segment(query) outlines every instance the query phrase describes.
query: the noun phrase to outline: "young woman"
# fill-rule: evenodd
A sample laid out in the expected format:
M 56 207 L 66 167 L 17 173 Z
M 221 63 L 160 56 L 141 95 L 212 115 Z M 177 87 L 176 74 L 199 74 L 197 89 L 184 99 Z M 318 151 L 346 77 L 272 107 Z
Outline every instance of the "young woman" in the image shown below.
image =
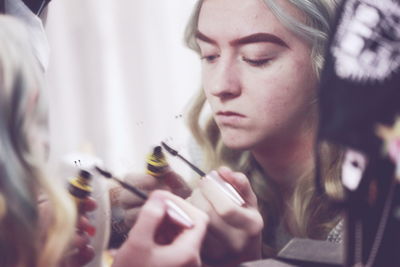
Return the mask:
M 317 91 L 325 47 L 337 1 L 331 0 L 198 0 L 186 33 L 186 42 L 202 59 L 202 86 L 189 112 L 189 126 L 203 152 L 204 170 L 218 170 L 200 181 L 188 199 L 191 203 L 207 212 L 211 220 L 202 251 L 202 257 L 206 263 L 217 266 L 237 266 L 240 262 L 274 255 L 293 237 L 300 237 L 333 240 L 328 234 L 340 221 L 340 211 L 328 201 L 327 195 L 316 190 L 314 183 L 314 147 L 318 118 Z M 321 145 L 321 172 L 324 179 L 323 190 L 334 198 L 343 196 L 340 177 L 341 154 L 339 149 L 328 145 Z M 246 203 L 240 207 L 221 191 L 215 176 L 219 176 L 235 187 Z M 126 220 L 133 223 L 141 202 L 123 193 L 121 199 L 127 211 Z M 133 176 L 127 179 L 148 190 L 166 185 L 149 176 L 145 177 Z
M 262 225 L 256 212 L 257 202 L 264 221 L 262 240 L 264 256 L 272 255 L 286 244 L 291 236 L 324 239 L 340 219 L 338 210 L 326 200 L 326 196 L 317 193 L 314 184 L 314 145 L 318 119 L 317 108 L 317 91 L 319 75 L 323 62 L 324 49 L 336 3 L 332 0 L 201 0 L 197 4 L 187 30 L 186 43 L 200 55 L 202 63 L 202 88 L 190 110 L 189 125 L 204 153 L 205 169 L 213 169 L 226 165 L 245 174 L 251 184 L 251 188 L 243 174 L 233 172 L 225 168 L 219 168 L 219 175 L 232 184 L 245 199 L 247 204 L 240 207 L 218 192 L 210 179 L 203 179 L 190 198 L 191 202 L 207 211 L 211 219 L 211 225 L 204 247 L 203 255 L 210 263 L 232 265 L 244 260 L 260 257 L 260 231 Z M 325 145 L 322 152 L 324 164 L 323 174 L 325 191 L 337 198 L 342 194 L 339 182 L 340 156 L 339 150 Z M 208 104 L 211 108 L 211 114 L 206 121 L 201 120 L 204 110 Z

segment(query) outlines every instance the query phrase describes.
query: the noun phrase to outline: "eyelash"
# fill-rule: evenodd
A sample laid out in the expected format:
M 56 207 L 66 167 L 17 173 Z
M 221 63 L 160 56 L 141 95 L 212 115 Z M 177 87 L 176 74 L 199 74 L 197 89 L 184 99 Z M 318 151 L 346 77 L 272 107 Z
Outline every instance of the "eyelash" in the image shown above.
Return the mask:
M 249 64 L 249 65 L 253 67 L 257 67 L 261 68 L 266 66 L 271 60 L 272 59 L 265 59 L 253 60 L 248 58 L 242 57 L 242 60 Z M 207 56 L 203 56 L 202 55 L 201 60 L 205 60 L 208 63 L 213 63 L 216 59 L 220 57 L 219 55 L 211 55 Z
M 208 56 L 203 56 L 202 55 L 201 60 L 204 60 L 208 62 L 208 63 L 212 63 L 213 61 L 219 57 L 219 55 L 210 55 Z
M 246 62 L 252 66 L 255 67 L 264 67 L 272 60 L 270 59 L 264 59 L 254 60 L 243 57 L 242 56 L 242 60 Z

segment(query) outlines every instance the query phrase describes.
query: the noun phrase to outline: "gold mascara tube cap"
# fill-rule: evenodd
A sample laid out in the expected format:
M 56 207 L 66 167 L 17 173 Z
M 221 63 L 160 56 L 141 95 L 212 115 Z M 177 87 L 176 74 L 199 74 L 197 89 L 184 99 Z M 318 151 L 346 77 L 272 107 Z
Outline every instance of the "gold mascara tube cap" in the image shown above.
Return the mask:
M 166 173 L 169 169 L 169 165 L 163 152 L 161 146 L 158 146 L 154 147 L 153 152 L 149 155 L 148 155 L 146 160 L 147 166 L 146 173 L 155 177 L 160 177 Z

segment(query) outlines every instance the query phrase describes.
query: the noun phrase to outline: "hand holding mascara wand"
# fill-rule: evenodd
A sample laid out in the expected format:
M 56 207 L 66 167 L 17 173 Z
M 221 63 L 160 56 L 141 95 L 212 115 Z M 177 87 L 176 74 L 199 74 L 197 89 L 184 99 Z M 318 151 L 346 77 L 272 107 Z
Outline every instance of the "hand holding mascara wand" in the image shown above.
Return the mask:
M 85 216 L 85 213 L 92 211 L 96 208 L 96 204 L 94 200 L 90 197 L 92 190 L 91 182 L 92 174 L 86 170 L 80 169 L 78 175 L 69 180 L 68 190 L 71 196 L 74 200 L 77 206 L 78 211 L 80 216 Z M 89 223 L 85 221 L 80 227 L 91 236 L 94 236 L 96 232 L 96 228 Z
M 167 213 L 171 219 L 186 228 L 190 228 L 193 227 L 193 222 L 189 216 L 171 200 L 166 200 L 165 202 L 167 206 Z M 109 172 L 104 170 L 97 166 L 94 166 L 95 170 L 105 178 L 114 180 L 124 188 L 139 197 L 144 200 L 148 200 L 148 195 L 141 190 L 119 179 L 114 176 Z
M 179 158 L 187 164 L 194 171 L 202 177 L 206 177 L 206 176 L 215 182 L 219 189 L 224 193 L 236 204 L 242 207 L 245 203 L 244 199 L 241 196 L 233 186 L 219 177 L 219 176 L 212 173 L 207 174 L 200 169 L 178 153 L 178 151 L 173 149 L 164 142 L 161 142 L 162 145 L 170 154 Z

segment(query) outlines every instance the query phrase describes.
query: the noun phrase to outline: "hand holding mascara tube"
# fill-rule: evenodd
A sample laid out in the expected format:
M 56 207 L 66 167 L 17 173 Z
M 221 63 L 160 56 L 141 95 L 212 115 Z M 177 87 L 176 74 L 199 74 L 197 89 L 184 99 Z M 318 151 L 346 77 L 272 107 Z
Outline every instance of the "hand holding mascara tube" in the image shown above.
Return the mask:
M 156 190 L 163 190 L 168 191 L 182 198 L 187 198 L 191 193 L 191 189 L 184 179 L 182 177 L 172 170 L 165 156 L 166 153 L 161 146 L 154 146 L 146 157 L 143 166 L 145 170 L 145 173 L 129 173 L 122 178 L 127 184 L 134 185 L 138 188 L 147 193 Z M 120 205 L 124 212 L 124 223 L 129 228 L 136 222 L 139 212 L 145 201 L 141 198 L 134 194 L 133 194 L 126 190 L 120 190 L 114 199 Z
M 161 142 L 162 145 L 170 154 L 179 158 L 186 163 L 189 167 L 203 178 L 209 179 L 215 182 L 216 186 L 221 190 L 221 192 L 231 199 L 234 203 L 240 206 L 244 205 L 245 203 L 244 199 L 241 196 L 233 186 L 219 177 L 215 172 L 211 172 L 207 174 L 201 170 L 196 166 L 190 162 L 176 151 L 169 146 L 164 142 Z
M 96 229 L 87 217 L 87 213 L 93 211 L 98 207 L 94 199 L 90 197 L 92 190 L 91 183 L 92 175 L 90 172 L 80 169 L 78 175 L 70 179 L 68 186 L 68 190 L 71 196 L 74 200 L 77 206 L 78 216 L 76 224 L 76 231 L 74 237 L 72 238 L 70 246 L 66 253 L 62 266 L 80 266 L 91 261 L 95 257 L 94 248 L 90 245 L 90 241 L 89 237 L 93 237 L 96 233 Z
M 191 194 L 191 190 L 184 180 L 176 173 L 172 171 L 166 158 L 162 150 L 162 146 L 155 146 L 152 153 L 147 157 L 146 162 L 146 173 L 156 178 L 161 188 L 166 189 L 183 198 L 187 197 Z
M 68 185 L 68 190 L 71 196 L 74 200 L 77 206 L 78 211 L 79 215 L 78 228 L 82 228 L 83 231 L 87 233 L 91 236 L 95 236 L 96 228 L 91 224 L 90 224 L 85 216 L 86 213 L 94 210 L 96 207 L 94 200 L 90 198 L 92 190 L 91 182 L 92 176 L 90 172 L 81 169 L 76 177 L 71 178 Z
M 252 189 L 249 180 L 243 173 L 235 172 L 226 167 L 222 167 L 212 171 L 207 174 L 194 165 L 176 151 L 163 142 L 162 145 L 168 152 L 182 160 L 201 176 L 197 186 L 187 201 L 207 212 L 211 220 L 209 228 L 213 231 L 208 231 L 203 245 L 202 258 L 205 263 L 215 266 L 238 266 L 240 262 L 248 260 L 256 259 L 261 257 L 261 232 L 264 225 L 262 217 L 258 209 L 257 198 Z
M 201 266 L 200 252 L 205 233 L 208 225 L 209 219 L 205 213 L 191 205 L 182 199 L 168 192 L 157 190 L 150 194 L 148 199 L 141 210 L 137 221 L 130 231 L 128 238 L 118 251 L 112 267 L 124 267 L 161 266 Z M 160 241 L 160 236 L 164 236 L 169 229 L 164 227 L 166 219 L 168 219 L 168 202 L 172 202 L 187 214 L 189 215 L 193 222 L 193 226 L 189 228 L 181 228 L 171 236 L 169 242 Z
M 189 216 L 174 203 L 172 201 L 166 200 L 167 213 L 171 219 L 182 226 L 186 228 L 191 228 L 193 225 L 192 221 Z M 112 180 L 116 182 L 120 185 L 125 189 L 134 194 L 143 200 L 148 200 L 148 196 L 145 192 L 134 186 L 129 184 L 114 176 L 109 172 L 104 170 L 96 165 L 95 170 L 104 177 Z
M 100 173 L 103 177 L 113 180 L 130 192 L 145 200 L 146 201 L 139 214 L 138 220 L 131 229 L 127 239 L 118 251 L 113 264 L 114 267 L 135 266 L 201 266 L 200 253 L 203 239 L 208 225 L 209 219 L 205 213 L 178 197 L 166 191 L 156 190 L 149 195 L 137 188 L 117 178 L 110 173 L 96 166 L 95 170 Z

